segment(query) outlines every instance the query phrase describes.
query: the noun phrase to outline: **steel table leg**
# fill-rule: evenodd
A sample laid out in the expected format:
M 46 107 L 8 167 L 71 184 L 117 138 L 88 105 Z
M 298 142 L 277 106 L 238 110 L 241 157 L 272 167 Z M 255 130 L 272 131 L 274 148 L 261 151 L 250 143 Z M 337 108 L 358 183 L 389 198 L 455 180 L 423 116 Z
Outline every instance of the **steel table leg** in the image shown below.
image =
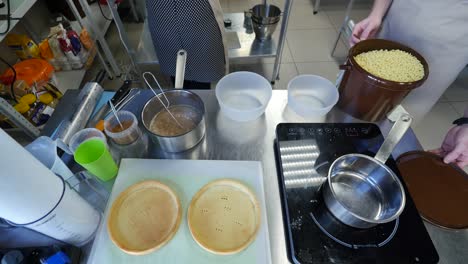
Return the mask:
M 331 57 L 334 57 L 334 54 L 339 41 L 340 41 L 341 36 L 343 28 L 342 30 L 343 25 L 342 28 L 341 26 L 337 36 L 336 40 L 335 40 L 333 48 L 331 52 Z
M 349 37 L 347 33 L 346 35 L 346 30 L 348 26 L 348 24 L 350 20 L 350 13 L 354 4 L 354 1 L 356 0 L 350 0 L 347 6 L 344 20 L 340 28 L 336 39 L 332 50 L 331 52 L 331 56 L 333 57 L 337 46 L 341 36 L 344 33 L 346 37 L 350 38 Z
M 313 8 L 313 13 L 314 15 L 317 14 L 320 8 L 320 4 L 321 0 L 315 0 L 315 2 Z
M 136 0 L 129 0 L 129 2 L 132 14 L 134 18 L 135 22 L 140 22 L 140 19 L 138 14 L 136 10 L 136 5 L 134 1 Z
M 131 47 L 129 39 L 117 10 L 117 6 L 114 2 L 109 2 L 109 6 L 114 20 L 119 34 L 120 39 L 130 59 L 132 66 L 133 69 L 137 74 L 139 77 L 141 73 L 138 66 L 136 62 L 136 54 L 135 50 Z
M 284 9 L 282 22 L 278 45 L 275 60 L 273 72 L 273 75 L 271 81 L 273 84 L 278 78 L 279 80 L 279 73 L 282 55 L 283 50 L 284 48 L 284 44 L 286 37 L 286 33 L 288 25 L 289 20 L 289 16 L 291 11 L 293 0 L 286 0 Z

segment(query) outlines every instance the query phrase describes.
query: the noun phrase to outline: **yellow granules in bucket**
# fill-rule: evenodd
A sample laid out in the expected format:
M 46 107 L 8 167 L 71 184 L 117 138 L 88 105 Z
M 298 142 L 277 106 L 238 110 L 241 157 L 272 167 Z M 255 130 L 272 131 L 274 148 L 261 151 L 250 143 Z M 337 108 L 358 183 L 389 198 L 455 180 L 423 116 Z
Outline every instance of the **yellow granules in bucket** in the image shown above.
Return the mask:
M 355 61 L 364 69 L 368 72 L 376 76 L 386 80 L 398 82 L 412 82 L 421 80 L 424 76 L 424 68 L 421 62 L 416 57 L 409 53 L 401 50 L 396 49 L 394 50 L 375 50 L 366 52 L 359 54 L 354 57 Z

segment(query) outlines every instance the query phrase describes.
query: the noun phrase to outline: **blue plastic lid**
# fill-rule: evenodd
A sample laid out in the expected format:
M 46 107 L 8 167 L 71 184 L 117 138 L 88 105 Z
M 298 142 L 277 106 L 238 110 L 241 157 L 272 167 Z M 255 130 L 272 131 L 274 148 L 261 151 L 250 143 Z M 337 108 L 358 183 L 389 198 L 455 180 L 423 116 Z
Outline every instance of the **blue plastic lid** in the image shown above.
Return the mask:
M 45 260 L 44 264 L 66 264 L 71 263 L 71 261 L 70 259 L 64 252 L 60 251 Z

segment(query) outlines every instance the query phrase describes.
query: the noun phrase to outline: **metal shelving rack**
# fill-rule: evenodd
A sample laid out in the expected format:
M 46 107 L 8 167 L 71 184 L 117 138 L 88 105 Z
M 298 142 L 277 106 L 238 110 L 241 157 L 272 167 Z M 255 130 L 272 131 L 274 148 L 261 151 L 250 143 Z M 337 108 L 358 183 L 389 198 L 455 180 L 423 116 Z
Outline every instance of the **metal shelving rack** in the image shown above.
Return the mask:
M 116 19 L 109 20 L 105 20 L 103 25 L 97 21 L 96 16 L 97 13 L 96 8 L 93 9 L 94 6 L 90 6 L 86 0 L 78 0 L 86 16 L 82 19 L 78 12 L 78 11 L 72 0 L 66 0 L 72 11 L 79 22 L 80 26 L 86 28 L 93 36 L 96 42 L 99 46 L 103 53 L 102 55 L 99 50 L 99 48 L 97 53 L 100 60 L 109 77 L 112 78 L 116 76 L 119 76 L 123 73 L 117 62 L 113 53 L 105 39 L 105 34 L 110 25 Z M 129 0 L 130 7 L 132 15 L 136 21 L 139 21 L 139 18 L 134 0 Z M 117 6 L 114 2 L 110 1 L 108 2 L 109 10 L 113 6 Z M 96 5 L 100 5 L 97 2 Z M 106 60 L 108 63 L 107 65 Z
M 39 129 L 34 126 L 24 117 L 18 112 L 4 99 L 0 97 L 0 114 L 4 115 L 19 128 L 32 138 L 34 139 L 39 136 L 40 132 Z
M 11 18 L 15 18 L 10 20 L 10 26 L 9 31 L 11 31 L 19 21 L 19 19 L 23 17 L 33 6 L 36 2 L 36 0 L 12 0 L 10 1 L 11 5 L 10 9 L 11 13 Z M 7 21 L 5 20 L 1 20 L 0 23 L 0 32 L 2 32 L 6 30 Z M 6 13 L 7 7 L 0 9 L 0 15 L 7 15 Z M 6 36 L 8 32 L 7 33 L 0 35 L 0 41 L 2 41 Z
M 354 4 L 355 0 L 350 0 L 347 6 L 344 20 L 340 28 L 336 39 L 335 40 L 333 48 L 331 52 L 331 56 L 334 57 L 334 54 L 339 41 L 343 33 L 344 37 L 345 35 L 345 39 L 349 39 L 351 36 L 355 25 L 354 21 L 350 18 L 350 14 Z M 347 40 L 345 44 L 349 46 L 349 42 L 348 44 Z

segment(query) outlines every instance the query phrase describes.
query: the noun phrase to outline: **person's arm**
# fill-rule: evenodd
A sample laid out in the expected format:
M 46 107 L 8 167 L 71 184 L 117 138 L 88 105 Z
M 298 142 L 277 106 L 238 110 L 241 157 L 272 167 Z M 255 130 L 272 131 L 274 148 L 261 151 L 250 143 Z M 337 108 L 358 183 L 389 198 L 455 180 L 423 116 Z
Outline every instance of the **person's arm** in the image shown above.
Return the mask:
M 369 17 L 376 18 L 374 19 L 378 19 L 381 21 L 386 13 L 392 1 L 393 0 L 375 0 L 370 14 Z
M 368 17 L 356 24 L 353 30 L 353 33 L 350 40 L 350 45 L 352 46 L 358 42 L 362 40 L 374 37 L 378 31 L 382 22 L 383 18 L 387 11 L 392 1 L 393 0 L 375 0 L 371 11 Z

